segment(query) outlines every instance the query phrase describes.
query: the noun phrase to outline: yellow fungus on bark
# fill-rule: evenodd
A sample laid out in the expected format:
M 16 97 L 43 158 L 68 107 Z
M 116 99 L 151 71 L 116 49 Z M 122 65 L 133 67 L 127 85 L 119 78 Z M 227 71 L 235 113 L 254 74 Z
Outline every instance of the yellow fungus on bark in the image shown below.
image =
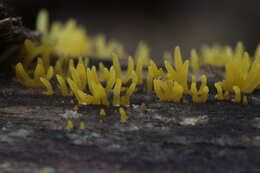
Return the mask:
M 124 79 L 124 83 L 126 83 L 130 80 L 132 73 L 134 70 L 134 61 L 132 57 L 129 57 L 128 60 L 128 65 L 126 74 Z
M 127 121 L 129 119 L 124 109 L 125 108 L 119 108 L 120 117 L 122 121 Z
M 81 121 L 80 124 L 80 129 L 83 130 L 87 127 L 86 126 L 85 122 Z
M 72 120 L 68 120 L 67 123 L 67 128 L 71 130 L 72 129 L 74 128 L 74 124 L 73 124 Z
M 200 71 L 200 64 L 198 55 L 195 49 L 194 48 L 191 52 L 191 65 L 193 73 L 199 73 Z
M 44 85 L 45 86 L 47 90 L 43 92 L 43 94 L 48 95 L 53 95 L 54 93 L 53 87 L 52 86 L 50 82 L 50 81 L 45 78 L 42 78 L 41 76 L 40 80 Z
M 122 72 L 120 64 L 118 57 L 118 55 L 114 54 L 112 54 L 113 65 L 115 69 L 116 75 L 116 79 L 122 79 Z
M 23 63 L 18 63 L 15 68 L 16 74 L 16 76 L 21 83 L 26 86 L 31 87 L 44 87 L 45 85 L 41 82 L 40 78 L 42 77 L 48 79 L 46 80 L 50 80 L 53 77 L 54 71 L 53 67 L 51 66 L 48 67 L 47 74 L 44 65 L 41 59 L 39 58 L 36 65 L 33 75 L 33 77 L 32 79 L 29 75 L 25 70 L 22 64 Z
M 233 86 L 233 90 L 235 94 L 235 96 L 232 100 L 232 102 L 236 103 L 240 103 L 241 101 L 241 92 L 239 87 L 237 86 Z
M 243 96 L 242 103 L 244 104 L 248 104 L 248 97 L 247 96 Z
M 61 75 L 58 74 L 57 73 L 56 78 L 58 82 L 58 87 L 60 90 L 62 95 L 65 96 L 71 96 L 72 94 L 69 90 L 65 80 Z
M 122 83 L 121 79 L 117 79 L 115 86 L 113 90 L 113 104 L 112 102 L 113 106 L 119 106 L 120 104 L 120 95 L 121 91 Z
M 100 110 L 99 115 L 102 116 L 106 116 L 106 112 L 103 108 L 101 109 Z

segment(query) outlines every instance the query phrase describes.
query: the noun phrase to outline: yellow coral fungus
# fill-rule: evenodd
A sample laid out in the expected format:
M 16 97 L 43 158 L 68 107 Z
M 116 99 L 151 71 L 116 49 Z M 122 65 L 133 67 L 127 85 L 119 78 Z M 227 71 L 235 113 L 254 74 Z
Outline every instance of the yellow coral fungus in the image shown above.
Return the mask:
M 242 103 L 244 104 L 248 104 L 248 97 L 247 96 L 243 96 Z
M 143 62 L 144 64 L 143 59 L 141 55 L 137 60 L 136 70 L 137 80 L 137 84 L 142 84 L 143 82 L 143 64 L 144 66 Z
M 176 81 L 163 81 L 155 79 L 154 82 L 154 89 L 156 94 L 162 102 L 163 101 L 167 101 L 180 102 L 181 99 L 183 95 L 184 91 L 183 87 Z
M 118 57 L 118 55 L 114 54 L 112 55 L 113 65 L 115 69 L 116 75 L 116 79 L 122 79 L 122 72 L 120 64 Z
M 33 74 L 33 78 L 31 78 L 27 72 L 25 70 L 22 63 L 18 63 L 15 68 L 16 74 L 16 76 L 21 83 L 26 86 L 31 87 L 44 87 L 45 85 L 41 82 L 40 77 L 45 78 L 48 80 L 49 80 L 53 77 L 54 71 L 53 67 L 51 66 L 50 65 L 48 69 L 46 74 L 46 71 L 43 62 L 41 59 L 42 58 L 39 58 L 36 65 L 35 70 Z
M 242 92 L 247 93 L 252 93 L 260 83 L 259 84 L 260 68 L 260 64 L 258 64 L 255 60 L 251 65 L 250 59 L 248 53 L 244 52 L 243 55 L 238 55 L 231 61 L 227 64 L 226 65 L 225 70 L 226 68 L 225 74 L 225 78 L 222 83 L 224 90 L 231 91 L 233 90 L 233 86 L 238 86 Z
M 127 121 L 129 119 L 124 109 L 125 108 L 119 108 L 120 117 L 122 121 Z
M 129 57 L 128 60 L 128 65 L 126 74 L 124 79 L 124 83 L 126 83 L 130 80 L 132 73 L 134 70 L 134 61 L 132 57 Z
M 200 71 L 200 64 L 198 55 L 195 49 L 194 48 L 191 52 L 191 65 L 193 73 L 199 73 Z
M 68 120 L 67 123 L 67 128 L 69 129 L 73 129 L 74 127 L 72 120 Z
M 122 97 L 121 98 L 121 103 L 126 106 L 129 106 L 130 104 L 130 99 L 131 95 L 135 92 L 136 87 L 136 83 L 133 82 L 128 89 L 127 88 L 126 95 Z
M 192 101 L 196 103 L 202 103 L 206 102 L 208 98 L 209 88 L 207 86 L 207 78 L 204 74 L 201 78 L 201 85 L 199 90 L 197 89 L 196 78 L 195 76 L 191 77 L 193 78 L 190 91 L 192 96 Z
M 122 83 L 121 79 L 117 79 L 115 86 L 113 90 L 113 106 L 119 106 L 120 104 L 120 95 L 121 91 Z
M 235 96 L 232 100 L 232 102 L 236 103 L 240 103 L 241 101 L 241 91 L 239 87 L 237 86 L 233 86 L 233 91 L 234 89 Z
M 184 62 L 183 62 L 180 50 L 181 49 L 177 46 L 174 51 L 174 62 L 175 70 L 168 61 L 165 61 L 165 66 L 167 70 L 168 74 L 167 73 L 167 78 L 171 80 L 175 80 L 184 88 L 184 92 L 187 93 L 188 93 L 188 83 L 187 85 L 188 80 L 189 66 L 189 61 L 187 60 Z
M 80 122 L 80 127 L 78 127 L 82 130 L 83 130 L 87 127 L 86 126 L 85 122 L 80 121 L 82 122 Z
M 52 86 L 50 82 L 50 81 L 45 78 L 42 78 L 41 76 L 40 80 L 44 85 L 46 87 L 47 91 L 43 92 L 43 94 L 48 95 L 53 95 L 54 93 L 53 87 Z
M 145 42 L 141 42 L 137 45 L 139 46 L 137 47 L 135 56 L 138 62 L 138 59 L 142 59 L 142 62 L 144 66 L 147 66 L 149 64 L 150 56 L 150 50 L 148 46 Z
M 110 58 L 112 53 L 116 53 L 117 55 L 121 56 L 125 55 L 123 45 L 118 42 L 114 40 L 108 41 L 107 41 L 105 36 L 101 34 L 98 34 L 93 40 L 93 44 L 95 55 L 96 57 L 103 58 Z
M 60 90 L 62 95 L 65 96 L 71 96 L 72 94 L 69 90 L 68 88 L 65 80 L 61 75 L 57 74 L 56 77 L 56 78 L 58 82 L 58 87 Z
M 99 115 L 102 116 L 106 116 L 106 112 L 103 108 L 101 109 L 100 110 Z

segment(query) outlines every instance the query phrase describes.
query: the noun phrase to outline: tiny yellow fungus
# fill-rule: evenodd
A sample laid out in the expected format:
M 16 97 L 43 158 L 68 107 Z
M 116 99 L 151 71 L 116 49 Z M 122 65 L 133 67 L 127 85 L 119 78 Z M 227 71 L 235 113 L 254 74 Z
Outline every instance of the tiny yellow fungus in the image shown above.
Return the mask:
M 239 87 L 237 86 L 233 86 L 233 88 L 235 95 L 234 99 L 232 99 L 232 102 L 236 103 L 240 103 L 241 101 L 241 92 Z
M 137 80 L 137 84 L 142 84 L 143 82 L 143 64 L 144 66 L 143 62 L 143 58 L 141 57 L 142 56 L 138 57 L 137 61 L 136 70 Z
M 47 34 L 48 33 L 49 23 L 49 15 L 47 11 L 48 10 L 41 10 L 39 13 L 37 18 L 38 18 L 36 25 L 36 29 L 44 34 Z
M 122 79 L 122 72 L 120 64 L 118 57 L 118 55 L 114 54 L 112 54 L 113 64 L 113 65 L 115 69 L 116 75 L 116 79 Z
M 117 79 L 115 86 L 113 90 L 113 106 L 119 106 L 120 104 L 120 95 L 121 91 L 122 83 L 121 79 Z
M 46 73 L 44 65 L 42 60 L 39 58 L 37 62 L 33 76 L 33 79 L 31 78 L 25 70 L 22 64 L 23 63 L 18 63 L 15 68 L 16 74 L 17 77 L 20 82 L 24 85 L 30 87 L 44 87 L 44 84 L 41 82 L 40 77 L 45 78 L 48 80 L 49 80 L 53 77 L 54 71 L 53 67 L 51 66 L 49 66 L 47 73 Z
M 204 74 L 201 78 L 201 85 L 199 90 L 197 89 L 196 78 L 194 75 L 192 78 L 192 82 L 190 91 L 192 96 L 192 101 L 196 103 L 203 103 L 207 101 L 208 97 L 209 89 L 207 85 L 207 78 Z
M 177 46 L 174 51 L 174 62 L 175 70 L 172 66 L 168 61 L 165 61 L 165 67 L 168 73 L 167 75 L 167 79 L 171 80 L 175 80 L 176 81 L 184 88 L 184 92 L 187 93 L 189 92 L 188 86 L 188 82 L 189 66 L 189 61 L 187 60 L 183 63 L 182 57 L 181 55 L 180 48 Z
M 243 96 L 242 103 L 244 104 L 248 104 L 248 97 L 247 96 Z
M 163 60 L 166 61 L 167 61 L 171 64 L 173 64 L 173 62 L 172 53 L 170 51 L 167 51 L 163 52 Z
M 122 121 L 127 121 L 129 119 L 124 109 L 125 108 L 119 108 L 120 117 Z
M 191 52 L 191 65 L 193 73 L 199 73 L 200 71 L 200 64 L 198 55 L 195 49 L 194 48 Z
M 217 89 L 217 95 L 215 97 L 216 99 L 221 101 L 224 100 L 225 100 L 223 90 L 221 84 L 221 82 L 218 82 L 214 84 L 216 89 Z
M 100 116 L 106 116 L 106 112 L 103 108 L 99 110 L 101 111 L 99 112 Z
M 79 107 L 77 106 L 75 106 L 74 105 L 73 110 L 78 111 L 79 109 Z
M 50 81 L 45 78 L 42 78 L 41 76 L 40 80 L 44 85 L 46 87 L 47 91 L 44 91 L 43 94 L 48 95 L 53 95 L 54 93 L 53 87 L 52 86 L 50 82 Z
M 69 129 L 73 129 L 74 127 L 72 120 L 68 120 L 67 123 L 67 128 Z
M 106 37 L 104 35 L 100 34 L 96 36 L 93 41 L 93 46 L 95 50 L 95 56 L 101 58 L 111 58 L 111 54 L 114 53 L 115 53 L 120 56 L 123 56 L 124 54 L 124 50 L 122 45 L 118 42 L 114 40 L 112 40 L 108 42 L 106 41 Z
M 138 83 L 138 77 L 136 72 L 134 71 L 132 71 L 132 76 L 131 74 L 132 80 L 133 83 Z
M 137 47 L 135 56 L 137 59 L 138 60 L 139 58 L 142 59 L 142 62 L 144 66 L 147 66 L 149 64 L 150 56 L 150 50 L 147 44 L 146 43 L 141 41 L 138 45 L 138 47 Z
M 183 96 L 184 90 L 182 86 L 176 81 L 168 81 L 164 82 L 160 80 L 155 79 L 154 82 L 154 89 L 156 94 L 162 102 L 163 101 L 167 101 L 180 102 L 180 101 Z
M 57 74 L 56 77 L 56 78 L 58 82 L 58 87 L 60 90 L 62 95 L 65 96 L 71 96 L 72 94 L 69 90 L 65 80 L 64 79 L 61 75 Z
M 106 84 L 106 90 L 107 94 L 114 86 L 116 81 L 116 73 L 113 66 L 111 66 L 108 77 Z
M 128 60 L 128 65 L 126 74 L 124 79 L 124 83 L 126 83 L 130 80 L 132 73 L 134 70 L 134 61 L 132 57 L 129 57 Z
M 130 100 L 131 96 L 135 91 L 136 87 L 136 83 L 132 83 L 128 89 L 127 88 L 126 95 L 121 98 L 121 103 L 126 106 L 129 106 L 130 104 Z
M 108 75 L 106 73 L 104 64 L 101 62 L 97 65 L 99 65 L 99 79 L 102 81 L 106 79 L 106 75 Z
M 81 121 L 80 124 L 80 129 L 83 130 L 86 128 L 85 122 Z

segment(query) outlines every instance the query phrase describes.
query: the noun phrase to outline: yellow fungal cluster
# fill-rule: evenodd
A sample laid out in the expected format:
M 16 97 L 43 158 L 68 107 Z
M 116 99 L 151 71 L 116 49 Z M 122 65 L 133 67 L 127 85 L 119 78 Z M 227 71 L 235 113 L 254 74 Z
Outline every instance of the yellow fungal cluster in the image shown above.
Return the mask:
M 131 106 L 131 97 L 137 92 L 155 93 L 160 101 L 177 102 L 186 102 L 189 96 L 194 103 L 204 103 L 208 100 L 210 93 L 206 75 L 197 75 L 202 73 L 201 65 L 210 65 L 220 67 L 225 67 L 223 80 L 219 81 L 214 84 L 217 92 L 215 99 L 221 101 L 227 100 L 237 103 L 248 104 L 248 96 L 260 85 L 260 46 L 253 57 L 246 52 L 242 43 L 238 43 L 235 49 L 228 47 L 214 46 L 216 47 L 204 47 L 200 53 L 193 49 L 190 56 L 190 60 L 184 60 L 181 54 L 180 47 L 176 47 L 172 54 L 165 53 L 165 60 L 162 66 L 157 65 L 150 57 L 150 51 L 147 45 L 143 41 L 139 44 L 134 57 L 129 56 L 126 69 L 125 71 L 120 62 L 125 61 L 125 54 L 121 45 L 114 41 L 106 41 L 105 36 L 101 35 L 94 37 L 89 37 L 83 28 L 76 25 L 75 20 L 70 20 L 64 25 L 58 22 L 53 22 L 49 28 L 48 12 L 42 11 L 39 15 L 37 25 L 37 29 L 43 33 L 41 43 L 35 43 L 29 40 L 25 41 L 23 51 L 20 53 L 23 58 L 20 63 L 16 64 L 15 69 L 17 78 L 24 86 L 47 89 L 42 93 L 48 95 L 59 94 L 66 96 L 74 96 L 79 104 L 87 105 L 92 104 L 96 105 L 115 106 Z M 112 62 L 111 66 L 104 65 L 101 60 L 98 66 L 90 66 L 87 56 L 110 58 Z M 128 118 L 123 108 L 119 108 L 120 115 L 122 120 L 127 120 Z M 106 116 L 105 109 L 100 109 L 100 116 Z M 73 128 L 73 123 L 69 121 L 68 128 Z M 192 70 L 194 75 L 191 74 L 190 66 Z M 81 124 L 82 129 L 85 126 Z
M 260 82 L 260 69 L 259 58 L 260 56 L 259 47 L 254 57 L 250 57 L 250 55 L 244 50 L 244 46 L 239 42 L 236 47 L 236 48 L 233 52 L 231 48 L 229 48 L 229 59 L 225 64 L 225 69 L 224 80 L 216 83 L 215 84 L 217 91 L 216 99 L 219 100 L 229 100 L 229 94 L 232 93 L 235 95 L 233 99 L 230 100 L 233 102 L 240 103 L 241 101 L 245 104 L 249 102 L 248 101 L 247 96 L 244 95 L 242 99 L 242 94 L 250 94 L 259 86 Z
M 71 130 L 75 128 L 76 128 L 72 120 L 68 120 L 67 123 L 67 129 Z M 86 127 L 86 126 L 85 122 L 81 121 L 79 123 L 79 128 L 80 130 L 84 130 Z

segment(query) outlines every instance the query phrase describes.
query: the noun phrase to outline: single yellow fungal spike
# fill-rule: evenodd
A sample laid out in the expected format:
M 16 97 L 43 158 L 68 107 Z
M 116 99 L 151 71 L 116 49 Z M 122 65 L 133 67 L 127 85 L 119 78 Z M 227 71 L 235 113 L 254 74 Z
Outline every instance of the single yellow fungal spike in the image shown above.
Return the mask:
M 113 65 L 115 69 L 116 75 L 116 79 L 122 79 L 122 73 L 120 63 L 117 55 L 116 54 L 112 54 L 113 64 Z
M 60 90 L 62 95 L 65 96 L 71 96 L 72 94 L 69 90 L 67 86 L 66 82 L 62 76 L 58 74 L 57 73 L 56 78 L 58 82 L 58 87 Z
M 163 60 L 165 60 L 169 62 L 170 64 L 174 64 L 173 63 L 172 53 L 170 51 L 167 51 L 163 52 Z
M 129 57 L 128 60 L 128 66 L 124 81 L 124 83 L 126 83 L 130 80 L 132 73 L 134 70 L 134 61 L 132 57 Z
M 85 122 L 82 122 L 81 120 L 80 125 L 80 129 L 83 130 L 86 128 Z
M 40 78 L 41 82 L 43 83 L 47 90 L 48 91 L 43 92 L 43 94 L 48 95 L 53 95 L 54 93 L 53 87 L 52 86 L 49 80 L 48 80 L 44 78 Z
M 207 85 L 207 79 L 206 75 L 202 75 L 201 80 L 201 84 L 199 92 L 203 92 L 202 91 Z
M 240 88 L 238 86 L 234 86 L 233 89 L 233 90 L 235 94 L 235 98 L 231 100 L 233 101 L 232 102 L 236 103 L 240 103 L 241 101 L 241 95 Z
M 242 103 L 244 104 L 248 104 L 248 97 L 247 96 L 243 96 Z
M 92 104 L 94 103 L 94 97 L 85 93 L 82 91 L 81 90 L 77 90 L 75 95 L 79 103 L 84 105 L 87 104 L 85 105 Z
M 37 31 L 39 31 L 43 33 L 43 34 L 47 34 L 48 33 L 49 23 L 49 15 L 47 10 L 41 10 L 39 14 L 38 14 L 36 26 Z
M 127 88 L 126 95 L 121 98 L 121 101 L 123 105 L 128 106 L 130 105 L 130 100 L 131 96 L 135 91 L 136 87 L 136 83 L 132 83 L 128 89 Z
M 208 96 L 209 90 L 209 89 L 206 85 L 201 91 L 201 93 L 200 91 L 201 97 L 200 102 L 205 103 L 207 101 L 209 94 Z
M 181 71 L 183 63 L 181 52 L 179 45 L 178 47 L 177 45 L 174 51 L 174 59 L 176 70 L 177 71 Z
M 165 97 L 163 91 L 161 89 L 161 84 L 160 80 L 155 79 L 153 82 L 154 84 L 154 89 L 157 96 L 157 98 L 158 96 L 160 100 L 163 101 L 165 100 Z
M 182 86 L 177 82 L 175 80 L 174 85 L 172 89 L 173 100 L 172 101 L 176 102 L 180 102 L 181 98 L 182 100 L 184 90 Z
M 142 57 L 138 57 L 137 61 L 136 70 L 137 80 L 138 78 L 137 83 L 138 84 L 142 84 L 143 82 L 143 61 Z
M 115 86 L 113 90 L 113 106 L 119 106 L 120 104 L 120 96 L 122 84 L 122 81 L 119 79 L 117 79 Z
M 43 64 L 43 62 L 41 58 L 38 58 L 36 67 L 34 73 L 34 79 L 37 79 L 41 77 L 45 77 L 44 76 L 46 72 L 45 73 L 45 68 Z
M 197 53 L 195 49 L 194 48 L 191 52 L 191 65 L 193 73 L 199 73 L 200 71 L 200 67 L 199 58 Z
M 177 79 L 177 75 L 178 75 L 176 71 L 174 70 L 172 66 L 168 61 L 164 61 L 165 67 L 168 73 L 168 79 L 175 80 Z
M 129 119 L 124 109 L 125 108 L 119 108 L 120 117 L 122 121 L 127 121 Z
M 200 102 L 199 101 L 198 93 L 197 88 L 197 87 L 196 83 L 192 83 L 191 85 L 191 89 L 192 101 L 196 103 Z
M 100 116 L 106 116 L 106 113 L 104 109 L 103 108 L 99 110 L 101 111 L 99 112 Z
M 145 42 L 140 42 L 138 45 L 135 56 L 137 59 L 141 58 L 143 62 L 143 65 L 147 66 L 149 64 L 150 54 L 150 50 L 148 46 Z
M 106 84 L 106 89 L 105 89 L 108 94 L 110 90 L 114 87 L 116 80 L 116 73 L 113 66 L 111 66 L 109 73 L 109 74 Z
M 214 85 L 217 90 L 217 96 L 216 94 L 215 99 L 220 100 L 220 101 L 225 100 L 222 87 L 221 84 L 221 82 L 218 82 L 214 84 Z
M 73 129 L 74 127 L 72 120 L 68 120 L 67 123 L 67 128 L 69 129 Z
M 135 71 L 132 71 L 132 82 L 134 83 L 138 83 L 138 79 L 137 75 Z

